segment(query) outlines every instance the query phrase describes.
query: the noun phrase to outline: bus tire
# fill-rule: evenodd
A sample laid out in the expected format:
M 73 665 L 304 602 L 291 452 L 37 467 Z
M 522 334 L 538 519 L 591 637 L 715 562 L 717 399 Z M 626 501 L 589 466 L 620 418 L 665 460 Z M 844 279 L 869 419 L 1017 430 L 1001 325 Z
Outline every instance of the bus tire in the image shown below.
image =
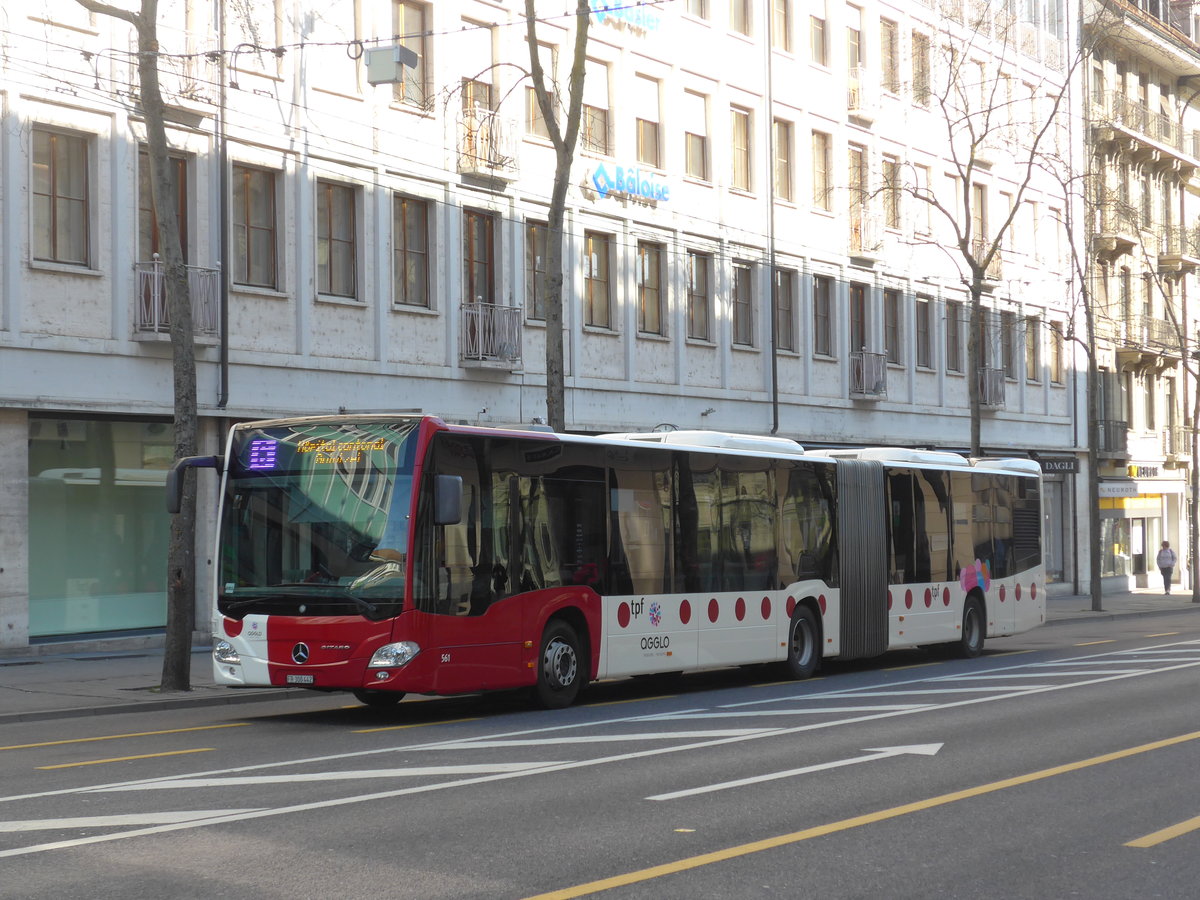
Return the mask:
M 981 656 L 986 636 L 986 618 L 983 605 L 979 598 L 973 596 L 968 598 L 964 606 L 962 626 L 959 639 L 950 645 L 955 656 L 962 658 L 975 658 Z
M 543 635 L 537 665 L 536 699 L 541 706 L 547 709 L 560 709 L 572 705 L 585 681 L 585 663 L 581 654 L 579 638 L 571 625 L 559 618 L 549 623 Z
M 820 659 L 820 627 L 812 610 L 807 605 L 797 605 L 790 620 L 785 668 L 789 676 L 798 680 L 808 679 L 816 672 Z
M 362 703 L 373 708 L 391 708 L 398 704 L 406 694 L 401 691 L 385 691 L 365 689 L 355 689 L 352 694 Z

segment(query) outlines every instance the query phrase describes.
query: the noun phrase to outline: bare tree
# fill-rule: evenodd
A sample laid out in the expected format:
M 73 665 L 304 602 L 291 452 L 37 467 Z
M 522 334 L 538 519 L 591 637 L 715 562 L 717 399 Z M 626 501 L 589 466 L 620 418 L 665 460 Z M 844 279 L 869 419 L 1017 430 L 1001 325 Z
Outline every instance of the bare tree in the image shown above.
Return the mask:
M 949 240 L 930 238 L 929 242 L 955 262 L 970 299 L 967 358 L 971 456 L 982 455 L 981 422 L 985 363 L 983 297 L 991 291 L 993 267 L 1000 263 L 1001 250 L 1027 195 L 1045 168 L 1048 149 L 1053 144 L 1072 75 L 1082 60 L 1082 54 L 1074 56 L 1055 81 L 1035 84 L 1030 97 L 1012 97 L 1012 78 L 1001 77 L 1001 70 L 1016 59 L 1015 23 L 1005 5 L 983 4 L 978 19 L 960 26 L 949 20 L 939 37 L 943 45 L 914 48 L 914 54 L 925 52 L 924 82 L 913 86 L 938 113 L 944 129 L 955 190 L 951 196 L 913 179 L 899 185 L 885 185 L 885 190 L 899 190 L 934 210 Z M 1002 152 L 1012 157 L 1004 171 L 1011 176 L 1012 200 L 1011 207 L 989 222 L 984 221 L 984 199 L 976 184 L 981 174 L 992 169 L 992 159 Z M 940 65 L 933 65 L 931 55 L 940 53 Z M 921 69 L 920 61 L 914 60 L 914 70 Z
M 575 43 L 568 88 L 568 102 L 565 128 L 560 124 L 555 95 L 548 86 L 538 47 L 535 9 L 535 0 L 525 0 L 525 13 L 532 82 L 539 108 L 556 155 L 556 165 L 547 225 L 547 258 L 544 275 L 546 362 L 546 396 L 548 424 L 556 431 L 565 431 L 565 377 L 563 331 L 563 264 L 565 203 L 581 120 L 587 44 L 590 16 L 589 0 L 577 0 L 575 19 Z
M 162 97 L 159 81 L 159 46 L 157 34 L 158 0 L 142 0 L 139 13 L 94 0 L 76 0 L 86 10 L 128 22 L 136 31 L 141 106 L 145 121 L 151 177 L 151 192 L 163 265 L 173 356 L 174 419 L 175 458 L 195 456 L 197 441 L 197 394 L 192 309 L 176 214 L 173 204 Z M 162 691 L 190 691 L 191 638 L 195 615 L 195 557 L 196 490 L 194 474 L 187 478 L 179 513 L 172 517 L 167 557 L 167 623 L 161 685 Z

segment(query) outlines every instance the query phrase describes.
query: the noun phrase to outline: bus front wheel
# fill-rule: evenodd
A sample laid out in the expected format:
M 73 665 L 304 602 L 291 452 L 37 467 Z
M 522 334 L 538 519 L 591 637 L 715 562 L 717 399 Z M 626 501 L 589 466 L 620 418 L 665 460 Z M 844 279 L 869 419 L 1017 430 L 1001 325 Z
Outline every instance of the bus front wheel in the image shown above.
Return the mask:
M 809 678 L 816 672 L 819 662 L 819 626 L 811 609 L 803 605 L 797 605 L 791 618 L 787 650 L 786 669 L 791 677 L 799 680 Z
M 539 704 L 548 709 L 565 708 L 574 702 L 584 682 L 584 663 L 580 650 L 580 643 L 575 631 L 566 621 L 554 620 L 548 626 L 543 635 L 538 662 L 538 672 L 535 692 Z
M 975 658 L 981 655 L 986 637 L 986 622 L 984 608 L 980 600 L 976 597 L 969 597 L 964 607 L 962 625 L 959 639 L 951 645 L 955 655 L 964 658 Z
M 365 689 L 355 689 L 352 694 L 362 703 L 373 708 L 389 708 L 398 704 L 405 695 L 403 691 L 385 691 Z

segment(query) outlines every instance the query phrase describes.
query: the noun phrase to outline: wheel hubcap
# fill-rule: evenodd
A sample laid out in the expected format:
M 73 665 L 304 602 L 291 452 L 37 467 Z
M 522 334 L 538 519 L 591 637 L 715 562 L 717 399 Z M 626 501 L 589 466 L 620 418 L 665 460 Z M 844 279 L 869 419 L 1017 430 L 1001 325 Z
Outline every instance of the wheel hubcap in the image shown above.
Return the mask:
M 798 621 L 793 625 L 791 648 L 793 658 L 797 664 L 805 665 L 812 651 L 812 644 L 807 626 L 804 621 Z
M 545 650 L 543 658 L 543 670 L 547 677 L 547 681 L 556 688 L 562 688 L 572 683 L 576 677 L 577 665 L 576 655 L 573 647 L 558 638 L 548 644 Z

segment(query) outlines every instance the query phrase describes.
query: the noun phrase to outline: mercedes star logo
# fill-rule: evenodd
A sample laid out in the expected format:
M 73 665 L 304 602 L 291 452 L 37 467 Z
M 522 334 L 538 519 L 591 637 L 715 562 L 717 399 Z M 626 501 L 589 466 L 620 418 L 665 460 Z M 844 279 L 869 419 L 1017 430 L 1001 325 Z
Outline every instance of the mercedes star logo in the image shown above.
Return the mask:
M 291 655 L 293 660 L 296 664 L 303 664 L 309 659 L 310 653 L 309 648 L 306 643 L 300 642 L 295 645 L 292 649 Z

